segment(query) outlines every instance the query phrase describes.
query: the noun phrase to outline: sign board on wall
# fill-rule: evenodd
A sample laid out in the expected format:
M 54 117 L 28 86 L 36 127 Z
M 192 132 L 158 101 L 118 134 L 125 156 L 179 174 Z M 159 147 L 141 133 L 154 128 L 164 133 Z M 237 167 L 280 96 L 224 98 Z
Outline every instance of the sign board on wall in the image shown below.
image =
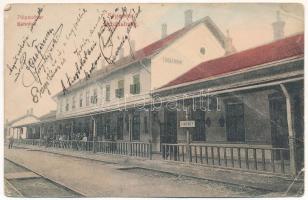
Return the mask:
M 163 62 L 166 63 L 178 64 L 182 64 L 182 60 L 174 58 L 167 57 L 163 57 Z

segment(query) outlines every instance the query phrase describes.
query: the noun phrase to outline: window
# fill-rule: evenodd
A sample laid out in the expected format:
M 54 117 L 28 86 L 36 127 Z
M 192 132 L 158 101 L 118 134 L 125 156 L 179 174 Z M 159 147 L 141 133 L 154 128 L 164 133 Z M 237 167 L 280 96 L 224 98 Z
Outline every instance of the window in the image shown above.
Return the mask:
M 144 118 L 144 132 L 147 133 L 148 133 L 148 119 L 146 115 Z
M 66 100 L 66 105 L 65 110 L 68 111 L 69 111 L 69 102 L 67 97 Z
M 277 147 L 284 148 L 288 147 L 288 130 L 286 110 L 286 106 L 285 99 L 282 94 L 278 93 L 274 93 L 269 95 L 269 108 L 271 127 L 271 135 L 273 147 Z
M 124 80 L 122 79 L 123 80 L 119 80 L 118 83 L 118 87 L 115 91 L 116 97 L 119 98 L 123 98 L 124 96 Z
M 79 107 L 82 107 L 83 105 L 83 95 L 84 94 L 80 93 L 79 102 Z
M 86 106 L 89 106 L 89 100 L 90 96 L 89 98 L 90 92 L 88 89 L 86 92 Z
M 76 105 L 76 97 L 74 95 L 72 98 L 72 109 L 75 109 Z
M 196 109 L 198 110 L 192 111 L 192 117 L 195 122 L 195 127 L 192 131 L 192 140 L 195 141 L 205 141 L 205 135 L 206 137 L 205 128 L 205 112 L 200 109 Z M 210 124 L 210 122 L 208 118 L 207 124 Z
M 110 85 L 106 85 L 106 101 L 110 101 Z
M 125 116 L 125 121 L 126 131 L 129 132 L 129 127 L 130 129 L 129 125 L 130 127 L 129 122 L 129 118 L 128 114 L 126 115 Z
M 97 89 L 95 89 L 97 88 L 93 89 L 93 95 L 91 97 L 91 104 L 97 104 Z
M 111 134 L 111 129 L 110 131 L 111 128 L 110 123 L 111 123 L 110 119 L 106 119 L 104 126 L 104 129 L 105 139 L 112 139 Z
M 123 140 L 123 116 L 121 115 L 122 116 L 118 116 L 117 121 L 117 139 L 119 140 Z
M 134 84 L 130 85 L 130 93 L 133 94 L 139 94 L 140 92 L 140 75 L 138 74 L 136 75 L 134 75 L 133 78 L 133 83 Z
M 203 47 L 200 48 L 200 53 L 203 55 L 205 55 L 205 48 Z
M 244 142 L 245 140 L 245 136 L 244 117 L 244 108 L 243 103 L 239 102 L 227 102 L 226 105 L 226 122 L 227 136 L 227 140 L 229 141 L 233 141 Z
M 132 129 L 132 140 L 140 140 L 140 115 L 139 113 L 135 113 L 133 116 Z

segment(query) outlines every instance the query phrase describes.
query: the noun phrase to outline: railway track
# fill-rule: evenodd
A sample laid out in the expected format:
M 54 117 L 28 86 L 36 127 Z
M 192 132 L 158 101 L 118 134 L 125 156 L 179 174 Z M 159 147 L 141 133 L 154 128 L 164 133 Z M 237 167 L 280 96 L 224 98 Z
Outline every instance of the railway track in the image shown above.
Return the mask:
M 84 195 L 78 192 L 73 190 L 62 184 L 57 183 L 52 180 L 48 178 L 38 174 L 30 169 L 11 160 L 5 157 L 4 162 L 5 167 L 4 176 L 5 192 L 6 196 L 13 197 L 84 197 Z

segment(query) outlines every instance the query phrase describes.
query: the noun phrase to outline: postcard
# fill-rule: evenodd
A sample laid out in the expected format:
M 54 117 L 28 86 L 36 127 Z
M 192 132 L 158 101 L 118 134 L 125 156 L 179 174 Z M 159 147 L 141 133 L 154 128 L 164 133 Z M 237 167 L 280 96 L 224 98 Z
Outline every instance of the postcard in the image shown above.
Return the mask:
M 155 3 L 110 4 L 106 3 L 6 4 L 4 11 L 4 159 L 4 194 L 9 197 L 210 197 L 301 197 L 304 193 L 304 5 L 297 3 Z

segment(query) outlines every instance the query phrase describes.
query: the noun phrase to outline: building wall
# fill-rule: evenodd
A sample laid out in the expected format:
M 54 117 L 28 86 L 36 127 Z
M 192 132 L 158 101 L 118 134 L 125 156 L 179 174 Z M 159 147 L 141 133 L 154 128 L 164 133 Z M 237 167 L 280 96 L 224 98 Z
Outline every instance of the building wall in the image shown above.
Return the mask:
M 244 96 L 243 100 L 245 104 L 244 103 L 245 115 L 245 125 L 247 134 L 246 135 L 246 142 L 248 143 L 255 144 L 271 144 L 271 130 L 270 117 L 269 106 L 268 95 L 272 93 L 274 91 L 266 91 L 262 92 L 257 92 L 252 94 L 248 94 Z
M 243 101 L 244 107 L 245 142 L 242 142 L 242 145 L 262 145 L 264 146 L 271 145 L 271 128 L 269 110 L 269 106 L 268 95 L 276 91 L 273 90 L 267 90 L 263 91 L 259 91 L 239 94 L 235 95 Z M 205 143 L 209 143 L 222 144 L 226 143 L 238 145 L 238 142 L 228 142 L 227 137 L 226 122 L 222 128 L 219 123 L 219 120 L 222 116 L 226 120 L 224 100 L 234 98 L 234 96 L 230 96 L 219 97 L 219 110 L 208 110 L 204 112 L 205 118 L 205 122 L 208 117 L 211 121 L 211 126 L 205 125 L 205 135 L 206 139 Z M 160 136 L 164 130 L 163 126 L 165 121 L 164 114 L 166 111 L 166 107 L 163 107 L 153 115 L 152 122 L 152 135 L 153 151 L 158 152 L 160 151 Z M 187 136 L 186 133 L 187 128 L 180 128 L 180 121 L 185 121 L 186 119 L 182 104 L 178 102 L 177 121 L 177 143 L 186 143 Z M 192 141 L 192 143 L 203 143 L 199 141 Z M 141 132 L 141 139 L 145 137 Z M 192 132 L 192 128 L 190 128 L 190 133 Z M 145 141 L 144 138 L 140 141 Z M 189 120 L 193 120 L 190 117 Z
M 102 109 L 108 109 L 116 107 L 125 103 L 137 100 L 143 101 L 144 98 L 148 98 L 148 93 L 155 88 L 159 88 L 203 61 L 223 56 L 225 51 L 217 40 L 204 24 L 199 24 L 172 44 L 153 57 L 150 62 L 139 62 L 123 68 L 115 72 L 100 80 L 94 82 L 89 79 L 89 84 L 85 87 L 72 92 L 57 100 L 58 107 L 57 114 L 57 118 L 61 118 L 70 116 L 74 116 Z M 89 90 L 91 96 L 95 87 L 98 95 L 98 100 L 97 104 L 91 104 L 88 106 L 79 107 L 79 101 L 80 93 L 83 93 L 83 102 L 85 106 L 85 99 L 86 91 Z M 141 88 L 140 95 L 134 95 L 130 94 L 130 85 L 133 81 L 133 75 L 140 74 L 140 78 Z M 120 99 L 115 97 L 115 90 L 118 86 L 118 79 L 124 79 L 124 94 L 126 98 Z M 111 92 L 110 101 L 105 101 L 107 84 L 110 84 Z M 72 97 L 75 96 L 76 108 L 72 110 Z M 65 111 L 66 101 L 68 100 L 69 106 L 69 111 Z M 205 48 L 205 54 L 200 53 L 201 48 Z
M 150 91 L 155 88 L 159 88 L 203 61 L 219 57 L 224 55 L 225 51 L 217 40 L 204 24 L 199 24 L 184 35 L 180 37 L 173 43 L 161 51 L 150 60 L 135 63 L 118 70 L 97 81 L 89 80 L 88 85 L 84 87 L 60 97 L 57 100 L 57 118 L 59 119 L 71 116 L 76 116 L 95 111 L 100 111 L 117 108 L 127 104 L 139 101 L 142 102 L 149 98 Z M 141 90 L 139 95 L 134 95 L 130 94 L 130 86 L 133 82 L 133 76 L 138 73 L 140 77 Z M 85 106 L 86 100 L 86 90 L 90 92 L 91 97 L 95 88 L 97 91 L 98 98 L 96 104 L 90 104 L 89 106 Z M 115 95 L 115 89 L 118 88 L 118 80 L 124 79 L 124 94 L 125 98 L 118 99 Z M 110 84 L 110 101 L 106 101 L 106 85 Z M 83 94 L 83 105 L 80 109 L 79 104 L 80 94 Z M 73 110 L 72 107 L 73 96 L 75 96 L 76 107 Z M 69 110 L 66 112 L 66 102 L 69 102 Z M 205 54 L 201 54 L 201 48 L 204 48 Z
M 110 121 L 109 125 L 110 125 L 111 134 L 112 134 L 114 139 L 118 141 L 130 141 L 131 139 L 130 131 L 133 131 L 131 130 L 132 122 L 128 119 L 132 119 L 132 114 L 134 111 L 129 109 L 129 110 L 124 112 L 120 112 L 114 111 L 116 112 L 105 113 L 101 115 L 99 119 L 101 124 L 97 124 L 97 128 L 98 132 L 97 133 L 99 137 L 99 140 L 103 140 L 106 139 L 104 133 L 104 129 L 106 124 L 106 120 L 109 119 Z M 150 142 L 152 139 L 150 130 L 150 126 L 149 111 L 141 111 L 139 112 L 140 118 L 140 139 L 137 141 L 144 142 Z M 122 115 L 123 117 L 123 139 L 117 139 L 117 128 L 118 116 L 119 116 Z M 147 120 L 147 132 L 144 130 L 146 129 L 145 120 Z M 128 122 L 129 126 L 127 128 L 127 124 Z
M 89 82 L 89 84 L 83 88 L 79 89 L 59 98 L 57 101 L 58 106 L 57 115 L 58 119 L 65 117 L 72 116 L 76 116 L 87 113 L 95 111 L 113 109 L 117 109 L 125 105 L 131 104 L 138 101 L 142 102 L 149 97 L 150 85 L 150 63 L 143 64 L 142 66 L 139 62 L 128 67 L 119 70 L 107 76 L 106 78 L 100 79 L 94 82 Z M 134 95 L 130 93 L 130 86 L 133 82 L 133 75 L 140 74 L 140 94 Z M 124 98 L 117 98 L 115 95 L 115 91 L 118 87 L 118 80 L 124 79 Z M 86 105 L 86 91 L 90 91 L 89 96 L 91 97 L 95 88 L 97 91 L 97 104 L 91 104 L 91 101 L 87 107 Z M 110 101 L 106 101 L 106 85 L 110 85 Z M 72 97 L 75 96 L 76 107 L 72 110 Z M 82 94 L 83 100 L 83 106 L 79 107 L 80 94 Z M 67 99 L 69 104 L 69 109 L 67 112 L 65 109 Z M 60 111 L 62 106 L 62 112 Z
M 226 126 L 221 127 L 218 122 L 219 122 L 219 119 L 223 116 L 225 119 L 225 111 L 224 113 L 225 107 L 223 103 L 222 104 L 223 99 L 221 99 L 221 111 L 216 111 L 206 112 L 205 115 L 205 119 L 210 118 L 212 122 L 210 127 L 209 128 L 206 124 L 206 140 L 209 142 L 225 142 L 227 141 L 226 134 Z
M 263 91 L 259 91 L 237 94 L 236 95 L 237 99 L 242 99 L 244 106 L 245 141 L 243 144 L 252 144 L 271 145 L 271 130 L 268 95 L 276 91 L 272 90 L 265 90 Z M 150 118 L 148 110 L 140 111 L 140 142 L 153 142 L 153 151 L 160 152 L 160 137 L 164 128 L 165 117 L 164 115 L 166 108 L 162 107 L 159 111 L 152 112 L 152 116 Z M 211 126 L 205 125 L 205 129 L 206 143 L 233 143 L 227 141 L 227 136 L 226 123 L 223 127 L 219 125 L 219 120 L 222 116 L 226 120 L 225 106 L 224 101 L 235 97 L 231 95 L 219 97 L 220 107 L 219 105 L 220 110 L 204 111 L 205 119 L 204 124 L 208 117 L 211 121 Z M 185 112 L 181 109 L 183 105 L 179 104 L 177 115 L 177 143 L 186 143 L 186 129 L 180 127 L 180 121 L 185 120 Z M 108 118 L 110 119 L 111 132 L 116 136 L 117 118 L 119 112 L 111 112 L 107 114 L 103 114 L 103 119 Z M 130 133 L 126 126 L 125 116 L 126 118 L 131 114 L 132 110 L 129 110 L 121 113 L 125 115 L 123 125 L 123 141 L 130 141 Z M 148 125 L 148 133 L 145 132 L 145 116 L 147 117 Z M 192 141 L 192 143 L 201 143 L 197 141 Z M 102 135 L 102 133 L 98 133 L 98 135 Z M 152 125 L 149 125 L 151 121 Z
M 267 91 L 248 92 L 250 93 L 236 94 L 237 98 L 242 99 L 244 106 L 244 114 L 245 136 L 245 140 L 244 144 L 254 144 L 271 145 L 271 126 L 270 121 L 269 106 L 268 95 L 273 93 L 275 90 L 265 90 Z M 224 97 L 219 97 L 220 107 L 220 111 L 214 110 L 204 112 L 205 117 L 205 121 L 209 118 L 211 122 L 211 126 L 205 125 L 206 143 L 233 143 L 227 141 L 227 137 L 226 122 L 222 128 L 219 123 L 219 119 L 223 116 L 226 121 L 226 117 L 224 101 L 231 98 L 235 98 L 232 96 L 226 96 Z M 187 129 L 179 127 L 179 121 L 185 120 L 185 112 L 179 111 L 177 115 L 178 120 L 177 139 L 178 143 L 186 142 L 186 131 Z M 192 143 L 201 143 L 196 141 L 192 141 Z
M 156 89 L 161 87 L 187 71 L 198 64 L 204 61 L 213 59 L 224 55 L 225 51 L 217 40 L 204 24 L 199 24 L 175 42 L 163 50 L 152 59 L 152 70 L 151 89 Z M 205 54 L 202 54 L 200 51 L 201 47 L 205 49 Z

